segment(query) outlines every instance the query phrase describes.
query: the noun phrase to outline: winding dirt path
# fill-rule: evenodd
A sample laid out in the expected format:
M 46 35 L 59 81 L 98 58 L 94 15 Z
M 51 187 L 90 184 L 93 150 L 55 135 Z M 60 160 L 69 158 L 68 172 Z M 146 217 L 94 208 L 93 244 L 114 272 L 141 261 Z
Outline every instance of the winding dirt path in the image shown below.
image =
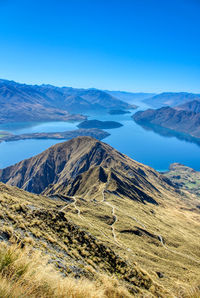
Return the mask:
M 104 202 L 105 204 L 112 208 L 112 213 L 114 221 L 113 222 L 111 226 L 113 237 L 115 242 L 120 245 L 120 244 L 117 239 L 117 237 L 115 231 L 114 225 L 115 225 L 118 219 L 116 214 L 115 213 L 115 207 L 108 202 Z
M 117 239 L 116 232 L 115 234 L 115 229 L 114 225 L 115 225 L 118 219 L 116 213 L 115 215 L 115 211 L 116 207 L 111 204 L 112 203 L 106 202 L 105 197 L 105 192 L 107 187 L 109 183 L 109 180 L 108 180 L 103 190 L 102 191 L 102 201 L 101 199 L 100 203 L 103 203 L 107 205 L 112 208 L 112 213 L 114 221 L 113 222 L 111 226 L 112 233 L 114 240 L 118 246 L 122 246 L 121 245 Z
M 168 251 L 181 256 L 197 263 L 200 264 L 200 261 L 188 255 L 186 255 L 180 252 L 175 251 L 170 248 L 169 248 L 164 244 L 163 237 L 160 235 L 158 235 L 158 239 L 159 239 L 163 247 Z
M 61 211 L 65 211 L 65 209 L 67 209 L 70 205 L 74 205 L 74 207 L 77 211 L 77 213 L 78 217 L 82 219 L 83 220 L 87 221 L 87 222 L 92 228 L 96 229 L 96 228 L 89 220 L 84 217 L 81 216 L 81 212 L 79 208 L 78 208 L 76 204 L 77 202 L 77 200 L 75 196 L 72 196 L 74 197 L 70 197 L 75 201 L 71 202 L 68 202 L 67 205 L 66 205 L 59 210 Z M 103 231 L 99 230 L 100 233 L 110 241 L 110 239 Z
M 117 208 L 105 200 L 105 195 L 106 189 L 109 183 L 109 179 L 108 181 L 106 184 L 106 185 L 102 191 L 102 200 L 99 202 L 106 204 L 112 208 L 112 214 L 114 218 L 114 221 L 112 225 L 111 225 L 113 237 L 115 242 L 119 245 L 121 246 L 121 245 L 117 239 L 117 237 L 115 231 L 114 225 L 115 225 L 118 219 L 115 213 L 115 209 L 117 209 Z M 169 248 L 164 244 L 163 237 L 160 235 L 158 235 L 158 238 L 164 248 L 170 252 L 171 252 L 178 255 L 191 260 L 192 261 L 196 262 L 196 263 L 200 264 L 200 261 L 188 255 L 186 255 L 180 252 L 175 251 Z M 144 224 L 135 217 L 134 216 L 126 215 L 130 218 L 131 218 L 139 224 L 144 228 L 146 228 Z M 126 249 L 130 252 L 132 252 L 133 251 L 129 248 Z
M 119 209 L 117 208 L 110 203 L 108 202 L 106 202 L 105 197 L 105 192 L 107 191 L 106 189 L 109 183 L 109 180 L 108 180 L 103 190 L 102 191 L 102 201 L 101 199 L 100 203 L 103 203 L 107 205 L 112 208 L 112 213 L 114 220 L 113 224 L 111 226 L 113 236 L 114 240 L 118 245 L 122 246 L 117 239 L 116 233 L 115 232 L 115 228 L 114 226 L 118 220 L 118 218 L 115 212 L 115 208 L 117 210 Z M 144 229 L 145 227 L 140 221 L 135 218 L 135 217 L 127 215 L 141 225 Z M 132 251 L 130 250 L 132 249 L 128 248 L 129 251 Z
M 126 247 L 127 251 L 130 252 L 131 252 L 132 256 L 135 256 L 132 250 L 129 248 L 124 244 L 123 245 L 118 241 L 115 230 L 115 225 L 118 220 L 118 218 L 115 212 L 115 211 L 117 208 L 110 203 L 106 201 L 105 196 L 105 192 L 107 191 L 106 189 L 109 183 L 109 180 L 108 180 L 103 190 L 102 191 L 102 200 L 98 203 L 103 203 L 107 205 L 112 208 L 112 213 L 114 220 L 111 226 L 112 233 L 114 241 L 118 247 L 124 248 Z
M 136 218 L 132 216 L 128 215 L 127 216 L 131 218 L 135 221 L 145 229 L 146 229 L 146 226 L 140 221 Z
M 120 243 L 117 238 L 115 230 L 115 224 L 117 223 L 118 219 L 117 214 L 116 216 L 115 210 L 117 210 L 117 208 L 110 203 L 106 201 L 105 195 L 106 189 L 109 183 L 109 179 L 102 191 L 102 200 L 98 203 L 103 203 L 110 207 L 112 210 L 112 215 L 114 220 L 111 226 L 112 233 L 115 244 L 120 247 L 125 247 L 124 243 L 123 246 Z M 178 255 L 182 257 L 186 258 L 199 264 L 200 264 L 200 261 L 188 255 L 186 255 L 180 252 L 178 252 L 172 249 L 167 247 L 164 243 L 163 238 L 161 235 L 157 235 L 159 240 L 161 243 L 164 249 L 165 249 L 170 252 Z M 77 200 L 75 196 L 72 197 L 73 201 L 74 202 L 70 202 L 65 206 L 60 209 L 60 211 L 64 211 L 66 209 L 71 205 L 74 205 L 75 210 L 77 210 L 77 213 L 78 217 L 82 219 L 87 221 L 89 225 L 95 229 L 97 228 L 92 224 L 90 223 L 88 219 L 82 217 L 80 209 L 76 206 Z M 137 219 L 138 218 L 128 215 L 126 215 L 130 218 L 131 218 L 139 224 L 144 228 L 146 228 L 144 224 Z M 111 239 L 104 233 L 105 232 L 100 231 L 102 235 L 103 235 L 109 240 Z M 133 255 L 133 250 L 127 247 L 126 246 L 127 251 L 131 252 Z M 28 180 L 26 183 L 29 182 Z
M 72 198 L 74 201 L 72 202 L 70 202 L 65 206 L 60 209 L 60 211 L 63 211 L 71 205 L 74 205 L 75 210 L 77 210 L 77 213 L 78 217 L 83 218 L 81 216 L 81 212 L 79 208 L 77 207 L 76 202 L 77 204 L 77 200 L 74 195 Z

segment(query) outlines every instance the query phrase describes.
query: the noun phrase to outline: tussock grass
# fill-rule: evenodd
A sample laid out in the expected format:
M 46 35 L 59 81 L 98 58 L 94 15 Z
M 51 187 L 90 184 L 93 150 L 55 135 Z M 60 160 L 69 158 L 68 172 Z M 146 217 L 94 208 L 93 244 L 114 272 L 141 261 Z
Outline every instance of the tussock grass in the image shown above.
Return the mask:
M 129 260 L 127 256 L 122 254 L 121 256 L 115 252 L 115 246 L 113 247 L 107 242 L 103 242 L 100 237 L 94 237 L 94 230 L 86 231 L 87 229 L 81 225 L 82 221 L 79 221 L 78 225 L 74 224 L 72 213 L 60 211 L 66 204 L 65 202 L 53 200 L 46 197 L 31 194 L 17 188 L 4 185 L 0 183 L 0 203 L 2 214 L 0 221 L 0 236 L 5 242 L 16 243 L 22 243 L 23 246 L 29 246 L 42 252 L 63 276 L 70 276 L 76 279 L 85 278 L 91 280 L 99 281 L 99 274 L 114 276 L 120 283 L 124 284 L 130 293 L 139 294 L 147 293 L 156 297 L 168 297 L 164 288 L 155 282 L 148 273 L 142 270 L 136 263 Z M 82 222 L 92 227 L 88 218 L 85 214 L 86 219 Z M 112 238 L 109 224 L 106 232 Z M 110 212 L 110 207 L 106 205 L 108 207 L 106 211 Z M 76 221 L 78 215 L 74 214 Z M 91 222 L 96 225 L 96 221 Z
M 77 279 L 70 277 L 63 277 L 56 271 L 52 265 L 48 264 L 47 258 L 43 257 L 40 252 L 33 251 L 29 248 L 26 247 L 22 249 L 18 246 L 16 244 L 9 246 L 5 244 L 0 244 L 0 297 L 8 298 L 29 297 L 53 297 L 90 298 L 112 298 L 132 297 L 126 288 L 119 284 L 119 283 L 115 278 L 104 275 L 99 275 L 97 279 L 93 281 L 86 279 Z
M 112 235 L 112 231 L 108 220 L 112 217 L 112 209 L 106 204 L 87 201 L 82 201 L 77 198 L 77 206 L 81 209 L 82 220 L 79 219 L 75 213 L 66 210 L 67 216 L 84 229 L 89 231 L 92 234 L 111 243 L 114 250 L 123 257 L 123 252 L 127 257 L 129 262 L 136 262 L 150 274 L 151 278 L 155 280 L 167 288 L 173 293 L 176 291 L 175 286 L 176 282 L 180 281 L 185 284 L 191 285 L 191 283 L 198 282 L 199 271 L 200 249 L 199 235 L 200 229 L 200 214 L 198 211 L 192 212 L 192 205 L 196 202 L 193 197 L 189 198 L 182 197 L 182 200 L 178 201 L 175 197 L 170 197 L 166 200 L 160 203 L 166 206 L 152 206 L 152 204 L 143 204 L 137 203 L 132 200 L 127 200 L 124 196 L 119 197 L 109 192 L 105 193 L 106 201 L 115 206 L 115 213 L 118 219 L 115 225 L 115 232 L 118 240 L 121 246 L 115 246 Z M 137 235 L 132 232 L 142 229 L 150 233 L 149 235 L 144 233 Z M 162 235 L 167 248 L 163 247 L 157 235 Z M 161 272 L 165 277 L 159 278 L 156 272 Z M 190 257 L 198 261 L 191 261 Z M 104 237 L 103 232 L 108 238 Z M 100 202 L 102 198 L 97 199 Z M 123 231 L 129 231 L 124 234 Z
M 176 297 L 185 298 L 199 298 L 200 296 L 200 282 L 198 286 L 188 287 L 181 285 L 180 285 L 178 290 L 176 294 Z

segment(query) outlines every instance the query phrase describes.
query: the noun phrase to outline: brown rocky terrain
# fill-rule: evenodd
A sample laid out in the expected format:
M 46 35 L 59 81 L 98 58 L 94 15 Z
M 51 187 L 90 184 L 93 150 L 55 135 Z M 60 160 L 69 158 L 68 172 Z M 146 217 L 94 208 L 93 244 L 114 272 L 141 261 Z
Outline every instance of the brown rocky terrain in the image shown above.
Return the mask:
M 168 180 L 152 169 L 136 162 L 106 144 L 89 137 L 78 137 L 67 142 L 54 145 L 45 151 L 38 155 L 20 162 L 14 165 L 0 171 L 0 180 L 5 183 L 22 188 L 33 193 L 50 193 L 63 191 L 67 194 L 72 195 L 79 194 L 83 195 L 93 188 L 97 186 L 92 184 L 87 185 L 88 181 L 90 184 L 90 176 L 95 182 L 96 177 L 100 187 L 109 181 L 108 190 L 112 183 L 115 188 L 116 193 L 128 196 L 132 199 L 140 201 L 149 201 L 157 205 L 153 195 L 154 193 L 159 196 L 160 192 L 159 187 L 164 191 L 169 187 Z

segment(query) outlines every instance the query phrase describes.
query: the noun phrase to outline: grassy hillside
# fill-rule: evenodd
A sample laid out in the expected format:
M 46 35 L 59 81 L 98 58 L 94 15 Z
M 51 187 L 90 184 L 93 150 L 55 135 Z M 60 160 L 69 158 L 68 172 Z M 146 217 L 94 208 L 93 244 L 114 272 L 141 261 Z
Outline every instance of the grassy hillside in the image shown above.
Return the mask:
M 132 296 L 125 287 L 119 283 L 116 279 L 107 275 L 100 274 L 92 281 L 86 278 L 76 279 L 68 276 L 63 278 L 55 269 L 52 265 L 48 264 L 48 259 L 41 255 L 40 251 L 35 251 L 30 247 L 26 247 L 22 249 L 19 245 L 11 245 L 0 244 L 0 296 L 5 298 L 32 297 L 30 298 L 47 297 L 59 297 L 90 298 L 109 298 L 113 297 L 118 298 L 122 297 L 127 298 L 132 297 Z
M 33 298 L 44 297 L 83 298 L 130 298 L 136 295 L 129 293 L 124 284 L 120 283 L 116 278 L 103 274 L 97 274 L 95 279 L 91 280 L 85 278 L 75 279 L 69 276 L 62 277 L 55 269 L 55 267 L 49 264 L 47 258 L 42 255 L 40 251 L 35 251 L 29 245 L 22 249 L 19 245 L 8 245 L 0 243 L 0 296 L 6 298 L 30 297 Z M 198 287 L 187 290 L 181 287 L 177 293 L 177 297 L 194 298 L 198 298 L 200 294 L 200 290 Z M 142 293 L 139 297 L 145 297 Z M 148 297 L 152 296 L 149 292 Z
M 73 212 L 71 216 L 62 210 L 66 205 L 63 201 L 50 199 L 45 197 L 34 195 L 13 187 L 7 186 L 0 184 L 1 221 L 0 222 L 0 239 L 6 243 L 18 243 L 23 247 L 27 245 L 42 252 L 47 258 L 49 263 L 52 263 L 63 276 L 67 276 L 71 278 L 86 278 L 93 281 L 97 280 L 97 284 L 99 284 L 99 276 L 104 275 L 108 275 L 107 279 L 112 281 L 113 275 L 118 281 L 120 291 L 120 284 L 127 289 L 123 293 L 129 293 L 129 296 L 115 296 L 118 297 L 128 297 L 131 295 L 140 295 L 148 293 L 149 297 L 168 297 L 167 292 L 160 286 L 143 270 L 137 265 L 135 261 L 130 260 L 124 255 L 120 256 L 110 242 L 101 240 L 101 237 L 97 237 L 90 232 L 75 224 L 72 220 Z
M 195 170 L 191 168 L 178 163 L 175 163 L 170 165 L 170 168 L 168 172 L 164 173 L 164 175 L 172 181 L 178 188 L 187 190 L 188 191 L 192 193 L 198 195 L 196 196 L 200 197 L 200 172 Z M 200 206 L 200 201 L 199 204 Z
M 1 179 L 10 184 L 14 184 L 26 189 L 42 193 L 51 198 L 40 199 L 44 197 L 32 195 L 24 196 L 32 199 L 31 208 L 27 209 L 33 215 L 26 217 L 27 211 L 23 215 L 23 222 L 26 226 L 29 218 L 36 218 L 36 224 L 27 227 L 32 229 L 27 237 L 31 236 L 35 230 L 38 244 L 38 237 L 51 237 L 47 247 L 53 255 L 54 247 L 49 244 L 57 239 L 63 244 L 64 237 L 63 232 L 68 234 L 67 247 L 67 256 L 74 258 L 74 254 L 68 247 L 78 252 L 76 265 L 80 269 L 79 259 L 96 268 L 102 268 L 108 272 L 117 275 L 119 279 L 131 283 L 135 280 L 134 286 L 145 287 L 142 279 L 135 273 L 127 273 L 120 260 L 126 260 L 129 268 L 135 269 L 137 263 L 148 272 L 153 280 L 168 289 L 171 293 L 175 293 L 180 286 L 187 287 L 198 284 L 200 261 L 200 245 L 199 241 L 200 225 L 200 217 L 199 200 L 195 196 L 191 197 L 187 192 L 176 189 L 168 179 L 151 168 L 136 162 L 107 145 L 92 138 L 82 137 L 54 146 L 37 156 L 5 169 L 1 173 Z M 83 244 L 75 232 L 77 228 L 73 228 L 69 225 L 73 222 L 81 230 L 84 236 Z M 70 263 L 71 259 L 63 261 L 63 254 L 58 260 L 73 274 Z M 100 242 L 104 251 L 109 247 L 112 257 L 107 259 L 108 251 L 104 255 L 96 244 Z M 89 243 L 85 240 L 85 236 L 92 235 L 89 242 L 93 244 L 88 247 Z M 48 213 L 45 206 L 41 211 L 41 208 L 46 202 L 48 206 Z M 114 261 L 116 255 L 119 261 Z M 11 209 L 5 206 L 5 209 Z M 148 290 L 152 287 L 148 286 Z

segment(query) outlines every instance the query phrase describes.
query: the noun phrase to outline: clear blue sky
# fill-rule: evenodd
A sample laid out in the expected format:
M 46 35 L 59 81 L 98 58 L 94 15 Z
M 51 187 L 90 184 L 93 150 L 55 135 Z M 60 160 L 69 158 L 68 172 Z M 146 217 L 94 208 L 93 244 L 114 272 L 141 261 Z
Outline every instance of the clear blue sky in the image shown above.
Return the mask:
M 46 83 L 62 86 L 83 87 L 87 88 L 94 87 L 103 89 L 154 92 L 171 91 L 186 91 L 200 93 L 200 0 L 47 0 L 0 0 L 0 77 L 21 82 L 37 84 Z

